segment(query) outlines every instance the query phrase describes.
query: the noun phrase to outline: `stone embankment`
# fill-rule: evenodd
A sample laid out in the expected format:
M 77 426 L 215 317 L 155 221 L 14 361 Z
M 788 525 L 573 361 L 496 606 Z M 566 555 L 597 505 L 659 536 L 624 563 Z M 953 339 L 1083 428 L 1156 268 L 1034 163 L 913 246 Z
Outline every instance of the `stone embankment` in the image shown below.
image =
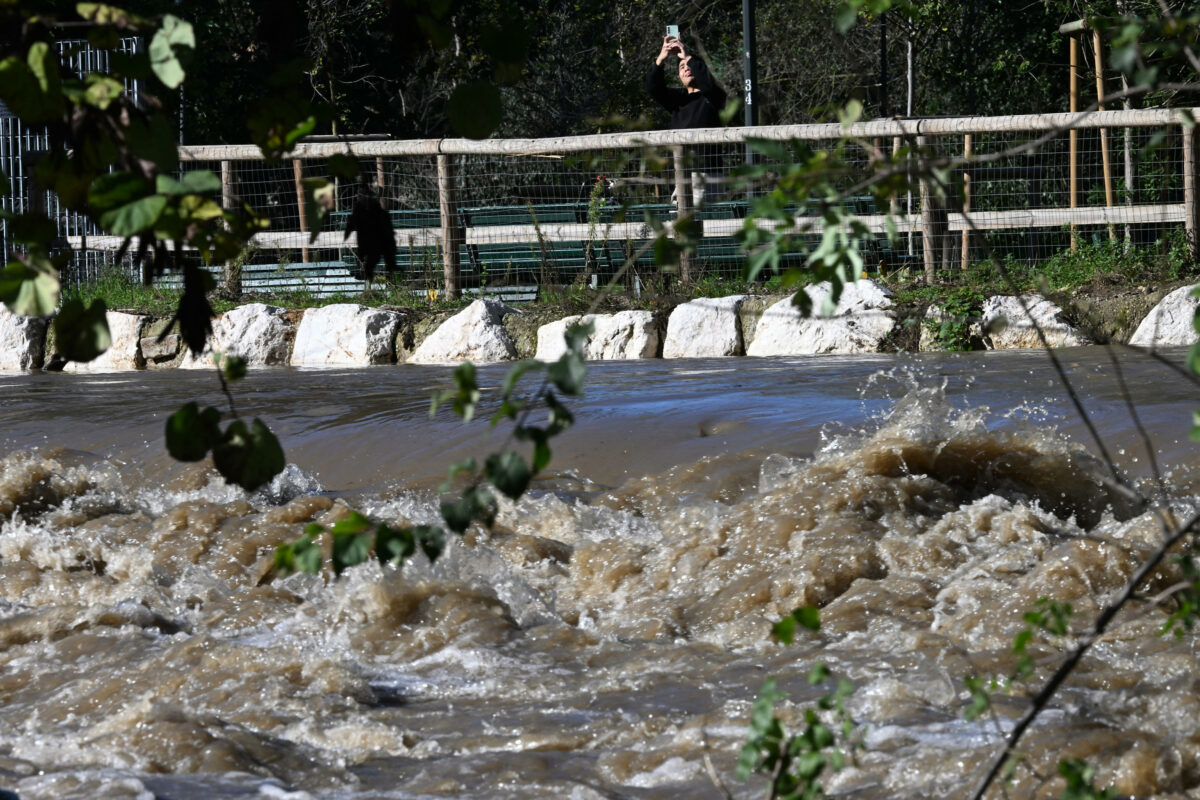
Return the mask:
M 107 313 L 113 346 L 94 362 L 66 364 L 65 370 L 83 372 L 210 367 L 214 352 L 239 355 L 251 366 L 337 367 L 403 363 L 426 364 L 489 363 L 523 358 L 556 359 L 565 348 L 563 333 L 572 322 L 591 322 L 594 331 L 586 344 L 587 357 L 592 360 L 867 353 L 895 350 L 901 321 L 891 291 L 873 281 L 865 280 L 846 286 L 835 302 L 828 283 L 805 287 L 813 312 L 805 316 L 790 297 L 770 299 L 747 295 L 699 299 L 678 305 L 667 314 L 637 310 L 569 317 L 538 325 L 532 315 L 491 300 L 478 300 L 455 314 L 421 315 L 407 309 L 377 309 L 350 303 L 296 311 L 258 303 L 242 306 L 216 318 L 208 351 L 197 358 L 188 352 L 170 321 L 116 311 Z M 1091 343 L 1090 337 L 1072 327 L 1062 309 L 1043 296 L 989 297 L 978 320 L 971 323 L 971 338 L 992 350 L 1043 347 L 1066 347 Z M 47 319 L 17 317 L 0 306 L 0 371 L 34 371 L 54 361 L 54 341 Z M 1189 345 L 1197 339 L 1192 320 L 1198 302 L 1184 286 L 1166 296 L 1141 322 L 1128 342 L 1141 348 Z M 928 334 L 942 318 L 936 306 L 926 314 L 919 348 L 937 349 L 936 338 Z

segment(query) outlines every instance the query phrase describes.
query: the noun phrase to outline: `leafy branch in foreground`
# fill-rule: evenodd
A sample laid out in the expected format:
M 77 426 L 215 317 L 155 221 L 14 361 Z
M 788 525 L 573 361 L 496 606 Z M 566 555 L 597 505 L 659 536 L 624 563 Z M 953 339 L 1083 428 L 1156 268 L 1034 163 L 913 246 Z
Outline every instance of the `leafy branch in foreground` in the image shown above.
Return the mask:
M 790 735 L 774 708 L 786 695 L 776 689 L 776 679 L 767 680 L 752 708 L 748 737 L 739 758 L 736 776 L 743 780 L 756 773 L 770 776 L 771 800 L 815 800 L 826 796 L 820 779 L 827 769 L 840 771 L 848 758 L 845 752 L 862 746 L 854 738 L 855 726 L 844 703 L 855 689 L 848 680 L 841 679 L 804 712 L 804 730 Z M 814 631 L 820 628 L 818 609 L 802 606 L 773 626 L 773 635 L 784 644 L 791 644 L 797 625 Z M 816 663 L 808 676 L 809 685 L 816 686 L 830 682 L 832 675 L 824 663 Z
M 228 398 L 232 421 L 223 431 L 220 427 L 222 414 L 217 408 L 207 407 L 202 410 L 193 400 L 168 417 L 165 428 L 165 436 L 168 452 L 178 461 L 193 462 L 202 460 L 211 452 L 214 465 L 223 477 L 249 491 L 259 488 L 284 469 L 285 463 L 283 451 L 277 439 L 260 419 L 256 418 L 249 424 L 239 418 L 227 383 L 238 381 L 246 375 L 246 363 L 239 357 L 214 354 L 223 390 Z
M 400 528 L 374 523 L 356 511 L 328 528 L 312 523 L 300 539 L 277 547 L 274 565 L 279 572 L 319 572 L 326 556 L 319 541 L 328 534 L 328 553 L 335 575 L 374 556 L 384 563 L 401 564 L 420 549 L 432 562 L 442 554 L 448 531 L 461 536 L 474 522 L 490 528 L 498 511 L 497 491 L 515 502 L 527 492 L 533 479 L 551 462 L 550 440 L 569 428 L 575 419 L 558 395 L 576 396 L 581 393 L 586 372 L 584 349 L 594 328 L 588 324 L 570 326 L 565 334 L 567 350 L 557 361 L 548 363 L 536 360 L 521 361 L 509 369 L 501 386 L 499 406 L 489 421 L 492 428 L 508 420 L 513 425 L 507 445 L 487 457 L 481 464 L 473 458 L 453 465 L 441 492 L 440 515 L 445 526 L 419 525 Z M 446 403 L 465 424 L 474 418 L 482 396 L 474 363 L 464 362 L 454 370 L 455 389 L 438 393 L 431 401 L 431 415 Z M 518 397 L 517 387 L 524 375 L 545 371 L 541 385 L 528 397 Z M 513 441 L 532 444 L 531 459 L 506 446 Z M 536 425 L 530 419 L 541 408 L 547 413 L 544 422 Z M 465 484 L 456 497 L 450 492 L 455 483 Z

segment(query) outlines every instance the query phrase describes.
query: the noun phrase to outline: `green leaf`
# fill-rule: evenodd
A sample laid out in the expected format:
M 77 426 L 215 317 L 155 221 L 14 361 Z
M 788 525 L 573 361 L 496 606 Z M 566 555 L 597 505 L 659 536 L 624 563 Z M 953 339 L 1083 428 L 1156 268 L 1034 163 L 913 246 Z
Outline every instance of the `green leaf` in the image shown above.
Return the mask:
M 168 14 L 163 17 L 162 25 L 155 33 L 150 43 L 149 50 L 152 70 L 162 83 L 170 89 L 178 88 L 183 82 L 185 75 L 185 65 L 190 59 L 196 43 L 192 25 L 172 15 Z
M 236 382 L 244 378 L 247 372 L 247 363 L 242 357 L 235 355 L 225 355 L 221 360 L 221 369 L 224 376 L 229 382 Z
M 279 546 L 276 550 L 274 558 L 274 568 L 280 572 L 287 573 L 298 570 L 307 574 L 315 574 L 320 571 L 323 558 L 320 547 L 316 544 L 313 537 L 321 533 L 320 526 L 313 524 L 304 536 L 294 542 Z
M 331 530 L 334 535 L 344 535 L 361 533 L 372 527 L 373 523 L 363 515 L 356 511 L 351 511 L 349 515 L 338 521 L 332 526 Z
M 42 88 L 38 79 L 29 63 L 16 56 L 11 56 L 0 61 L 0 98 L 24 123 L 35 124 L 49 122 L 61 116 L 65 108 L 65 98 L 59 93 L 57 97 L 48 95 Z M 34 57 L 34 49 L 30 48 L 30 58 Z M 44 49 L 37 52 L 44 54 Z
M 485 473 L 488 479 L 494 486 L 511 499 L 516 500 L 520 498 L 528 488 L 533 474 L 525 461 L 519 454 L 513 451 L 506 451 L 502 453 L 489 455 L 485 463 Z
M 357 178 L 360 172 L 359 164 L 357 159 L 349 154 L 338 153 L 329 157 L 327 164 L 330 175 L 350 180 Z
M 22 244 L 39 246 L 44 249 L 48 249 L 57 232 L 55 224 L 44 213 L 31 212 L 18 215 L 8 220 L 8 233 L 11 240 Z
M 477 139 L 487 138 L 500 124 L 503 113 L 500 93 L 496 86 L 485 80 L 477 80 L 459 84 L 454 90 L 449 100 L 448 113 L 451 126 L 458 133 L 468 138 Z
M 807 606 L 798 608 L 791 614 L 781 619 L 772 629 L 772 634 L 784 644 L 792 643 L 796 626 L 800 625 L 810 630 L 816 631 L 820 629 L 819 611 L 816 607 Z
M 808 679 L 810 685 L 816 685 L 824 682 L 829 679 L 831 673 L 826 665 L 818 662 L 811 669 Z
M 548 375 L 550 379 L 559 390 L 565 394 L 574 396 L 581 392 L 586 374 L 586 363 L 576 352 L 568 352 L 548 367 Z
M 440 505 L 441 516 L 449 529 L 458 534 L 464 533 L 474 519 L 474 506 L 467 498 L 463 497 L 453 501 L 442 501 Z
M 380 561 L 399 565 L 415 552 L 414 532 L 409 529 L 394 529 L 381 523 L 376 532 L 375 552 Z
M 178 153 L 175 136 L 175 128 L 166 114 L 145 116 L 145 118 L 133 116 L 125 130 L 126 141 L 132 153 L 141 159 L 152 162 L 157 166 L 161 173 L 175 170 L 178 165 Z M 187 173 L 182 181 L 186 184 L 192 173 Z M 221 187 L 217 180 L 217 191 Z M 199 192 L 198 188 L 191 190 Z
M 22 316 L 48 316 L 54 313 L 58 305 L 60 285 L 56 272 L 45 257 L 31 255 L 29 259 L 33 264 L 12 261 L 0 273 L 0 300 L 15 314 Z
M 214 466 L 225 479 L 240 486 L 247 491 L 253 491 L 269 481 L 282 471 L 286 464 L 282 449 L 277 439 L 257 417 L 248 427 L 241 419 L 232 422 L 221 439 L 212 449 Z
M 415 527 L 414 531 L 421 548 L 430 561 L 434 561 L 440 556 L 444 549 L 446 539 L 444 530 L 437 526 L 420 525 Z
M 65 301 L 54 322 L 55 339 L 58 352 L 69 361 L 86 362 L 93 360 L 107 350 L 111 345 L 111 335 L 107 323 L 105 302 L 101 299 L 96 299 L 85 309 L 81 301 L 77 299 Z
M 335 524 L 333 533 L 332 554 L 332 561 L 335 574 L 339 575 L 346 569 L 366 561 L 370 556 L 372 545 L 372 535 L 367 533 L 338 532 Z
M 185 173 L 181 179 L 177 180 L 169 175 L 159 174 L 156 179 L 156 192 L 165 195 L 207 194 L 220 192 L 222 188 L 220 177 L 209 170 L 197 170 Z
M 87 200 L 93 211 L 101 214 L 114 210 L 134 201 L 153 195 L 153 188 L 148 180 L 139 175 L 125 171 L 102 174 L 95 178 L 88 190 Z
M 797 622 L 794 616 L 788 615 L 779 620 L 772 628 L 772 635 L 783 644 L 791 644 L 793 641 L 794 633 Z
M 306 178 L 301 181 L 305 197 L 305 216 L 310 236 L 310 244 L 315 242 L 323 228 L 328 212 L 333 209 L 336 187 L 334 183 L 323 178 Z
M 169 417 L 166 423 L 166 443 L 169 454 L 178 461 L 193 462 L 203 460 L 214 443 L 218 442 L 220 438 L 219 424 L 220 412 L 210 406 L 201 413 L 196 402 L 191 401 Z
M 93 73 L 86 76 L 87 88 L 84 95 L 86 103 L 101 110 L 107 109 L 114 100 L 120 97 L 124 90 L 124 85 L 119 81 L 105 75 Z
M 481 396 L 476 380 L 476 372 L 474 364 L 467 360 L 454 369 L 453 377 L 458 390 L 453 402 L 453 408 L 455 412 L 465 423 L 470 421 L 474 416 L 475 408 Z
M 98 25 L 110 26 L 120 29 L 137 29 L 146 27 L 150 24 L 145 19 L 113 6 L 100 3 L 77 3 L 75 7 L 77 14 L 85 20 L 92 22 Z
M 99 216 L 100 225 L 116 236 L 133 236 L 147 231 L 153 228 L 166 208 L 168 202 L 166 197 L 159 195 L 152 195 L 119 207 Z

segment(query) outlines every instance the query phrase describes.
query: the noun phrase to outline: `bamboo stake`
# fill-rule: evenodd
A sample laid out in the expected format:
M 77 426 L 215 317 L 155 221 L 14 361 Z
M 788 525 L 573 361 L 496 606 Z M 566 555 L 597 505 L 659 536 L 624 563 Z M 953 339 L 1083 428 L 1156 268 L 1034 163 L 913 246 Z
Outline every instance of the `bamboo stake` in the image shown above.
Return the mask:
M 307 242 L 308 226 L 306 216 L 306 207 L 302 182 L 303 174 L 302 163 L 300 159 L 293 159 L 294 180 L 299 214 L 299 227 Z M 303 263 L 309 263 L 309 250 L 305 245 L 301 250 L 301 258 Z
M 1078 112 L 1079 100 L 1079 76 L 1078 72 L 1079 52 L 1078 39 L 1073 35 L 1069 35 L 1069 67 L 1070 71 L 1069 88 L 1069 112 L 1074 115 Z M 1069 132 L 1069 206 L 1072 210 L 1078 207 L 1078 131 L 1073 127 Z M 1071 250 L 1077 250 L 1078 240 L 1074 226 L 1071 227 Z
M 1113 186 L 1107 128 L 1099 128 L 1102 159 L 1106 207 L 1113 207 Z M 1093 30 L 1093 45 L 1096 68 L 1096 82 L 1098 110 L 1103 111 L 1104 107 L 1103 100 L 1105 95 L 1103 69 L 1102 38 L 1099 30 Z M 1109 226 L 1109 240 L 1115 240 L 1116 236 L 1115 228 Z

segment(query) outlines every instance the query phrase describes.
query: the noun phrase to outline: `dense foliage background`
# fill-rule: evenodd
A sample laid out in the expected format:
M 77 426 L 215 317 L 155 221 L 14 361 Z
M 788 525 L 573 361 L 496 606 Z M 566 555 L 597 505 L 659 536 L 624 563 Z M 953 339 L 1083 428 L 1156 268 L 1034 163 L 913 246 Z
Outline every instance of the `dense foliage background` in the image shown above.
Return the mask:
M 448 99 L 458 86 L 481 84 L 499 86 L 503 112 L 497 135 L 529 137 L 578 134 L 635 126 L 660 127 L 666 119 L 641 91 L 644 72 L 659 49 L 664 24 L 679 23 L 685 42 L 709 61 L 717 78 L 735 94 L 743 79 L 741 4 L 674 0 L 449 0 L 428 3 L 412 0 L 186 0 L 170 9 L 196 25 L 198 67 L 191 72 L 185 96 L 184 140 L 187 144 L 245 142 L 244 120 L 280 90 L 261 78 L 301 62 L 302 83 L 291 77 L 288 88 L 303 99 L 329 101 L 336 113 L 320 132 L 373 133 L 403 138 L 451 135 Z M 912 52 L 912 114 L 918 116 L 1049 112 L 1067 110 L 1067 41 L 1057 26 L 1085 16 L 1155 11 L 1153 0 L 918 0 L 880 15 L 867 14 L 847 35 L 837 30 L 837 0 L 758 0 L 756 17 L 760 124 L 799 123 L 835 119 L 835 109 L 854 97 L 865 104 L 868 117 L 905 115 L 909 106 L 908 63 Z M 1109 89 L 1121 89 L 1115 76 Z

